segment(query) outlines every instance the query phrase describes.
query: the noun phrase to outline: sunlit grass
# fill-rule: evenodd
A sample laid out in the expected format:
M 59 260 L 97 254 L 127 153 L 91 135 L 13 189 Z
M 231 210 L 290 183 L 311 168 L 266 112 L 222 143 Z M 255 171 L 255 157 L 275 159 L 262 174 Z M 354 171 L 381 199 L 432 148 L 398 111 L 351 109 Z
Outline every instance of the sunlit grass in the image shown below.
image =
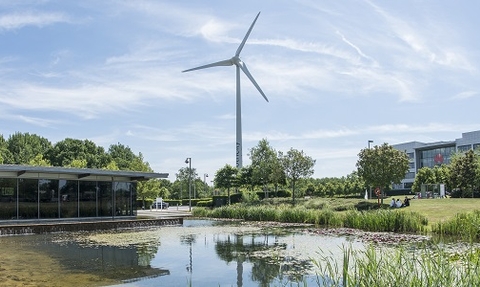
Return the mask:
M 460 253 L 452 249 L 446 249 L 442 246 L 430 246 L 422 248 L 410 248 L 398 247 L 389 252 L 381 251 L 372 246 L 364 250 L 355 250 L 350 247 L 345 247 L 343 260 L 339 261 L 321 251 L 313 260 L 319 271 L 317 275 L 317 286 L 341 287 L 356 286 L 367 286 L 386 287 L 395 286 L 426 287 L 449 286 L 480 286 L 480 278 L 477 273 L 480 268 L 480 258 L 478 248 L 472 245 L 468 249 Z

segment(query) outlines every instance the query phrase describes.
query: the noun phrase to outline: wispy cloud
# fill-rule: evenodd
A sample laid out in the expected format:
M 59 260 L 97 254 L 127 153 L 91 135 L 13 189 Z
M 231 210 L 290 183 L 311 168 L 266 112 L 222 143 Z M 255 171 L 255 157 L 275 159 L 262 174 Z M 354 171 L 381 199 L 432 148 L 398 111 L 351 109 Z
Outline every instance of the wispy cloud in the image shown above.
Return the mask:
M 68 16 L 62 13 L 56 12 L 34 12 L 30 11 L 28 12 L 19 12 L 1 15 L 0 16 L 0 30 L 13 30 L 21 28 L 27 26 L 31 26 L 42 27 L 50 25 L 61 22 L 71 22 Z

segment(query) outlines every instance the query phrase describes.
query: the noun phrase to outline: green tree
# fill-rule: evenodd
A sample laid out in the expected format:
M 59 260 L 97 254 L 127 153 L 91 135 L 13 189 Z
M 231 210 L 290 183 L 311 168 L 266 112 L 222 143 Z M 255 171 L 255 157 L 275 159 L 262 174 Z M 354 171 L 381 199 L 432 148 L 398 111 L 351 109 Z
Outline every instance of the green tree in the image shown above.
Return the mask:
M 116 162 L 117 167 L 121 170 L 132 170 L 131 168 L 131 164 L 136 158 L 137 157 L 129 147 L 119 143 L 115 144 L 111 144 L 108 150 L 108 155 L 110 156 L 112 160 Z
M 40 154 L 38 154 L 35 158 L 31 160 L 28 164 L 34 166 L 51 166 L 50 161 L 49 163 L 48 159 L 44 159 L 42 155 Z
M 271 147 L 269 143 L 266 139 L 262 139 L 257 146 L 252 148 L 249 155 L 252 163 L 251 166 L 253 170 L 252 175 L 254 182 L 259 183 L 264 186 L 265 197 L 268 198 L 268 189 L 265 185 L 278 183 L 278 175 L 276 172 L 281 169 L 281 164 L 276 151 Z
M 303 150 L 301 151 L 291 148 L 285 155 L 281 152 L 279 152 L 280 161 L 282 165 L 287 179 L 291 182 L 292 186 L 292 199 L 295 203 L 295 185 L 298 180 L 302 178 L 306 178 L 311 176 L 314 172 L 313 168 L 316 161 L 310 157 L 304 154 Z
M 0 164 L 7 163 L 11 163 L 13 162 L 13 158 L 11 153 L 8 148 L 8 144 L 6 140 L 4 139 L 3 135 L 0 135 Z
M 427 167 L 423 167 L 418 170 L 414 180 L 414 182 L 412 186 L 412 191 L 417 193 L 421 191 L 421 188 L 422 184 L 432 184 L 437 183 L 436 177 L 434 172 L 432 168 Z
M 476 172 L 480 169 L 479 166 L 479 156 L 473 150 L 469 150 L 465 153 L 461 153 L 455 154 L 452 158 L 450 165 L 450 180 L 453 188 L 458 188 L 464 192 L 467 191 L 471 191 L 472 198 L 474 194 L 474 189 L 476 185 L 477 179 L 480 175 Z
M 367 186 L 372 186 L 380 188 L 383 194 L 384 189 L 389 187 L 393 183 L 400 183 L 402 179 L 404 179 L 409 167 L 409 160 L 406 153 L 395 149 L 386 143 L 382 145 L 371 148 L 362 149 L 359 154 L 359 158 L 356 164 L 358 175 L 363 178 Z M 382 198 L 382 204 L 383 202 L 383 196 Z
M 67 138 L 54 144 L 49 153 L 49 159 L 53 166 L 59 166 L 81 167 L 86 168 L 101 168 L 107 166 L 110 161 L 111 161 L 109 157 L 105 152 L 104 148 L 96 145 L 93 141 L 87 140 L 82 140 L 70 138 Z
M 237 181 L 238 169 L 227 164 L 222 168 L 220 169 L 216 172 L 214 182 L 216 187 L 223 189 L 226 189 L 228 193 L 228 204 L 230 204 L 230 188 L 238 186 L 237 185 Z
M 151 180 L 143 181 L 139 181 L 137 184 L 137 198 L 142 200 L 142 206 L 144 207 L 146 206 L 145 201 L 147 200 L 154 201 L 160 194 L 160 181 L 157 179 L 149 179 Z
M 52 145 L 48 139 L 39 136 L 34 134 L 25 133 L 21 133 L 17 132 L 9 137 L 7 141 L 8 150 L 11 155 L 11 158 L 4 158 L 4 163 L 11 164 L 27 164 L 35 158 L 39 154 L 45 157 L 50 149 L 51 149 Z

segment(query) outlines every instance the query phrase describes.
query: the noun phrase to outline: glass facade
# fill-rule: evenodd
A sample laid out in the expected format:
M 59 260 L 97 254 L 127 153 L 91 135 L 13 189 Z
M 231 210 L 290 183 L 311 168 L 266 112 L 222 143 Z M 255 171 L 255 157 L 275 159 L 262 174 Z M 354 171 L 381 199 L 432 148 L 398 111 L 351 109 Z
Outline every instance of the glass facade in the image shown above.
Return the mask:
M 420 159 L 420 167 L 418 168 L 427 167 L 432 168 L 436 165 L 449 164 L 450 162 L 451 157 L 456 151 L 455 146 L 450 146 L 452 147 L 444 147 L 431 149 L 429 150 L 419 151 Z
M 54 219 L 84 217 L 102 217 L 125 216 L 136 216 L 136 211 L 135 205 L 136 197 L 136 182 L 88 181 L 56 179 L 0 178 L 0 220 L 21 219 Z

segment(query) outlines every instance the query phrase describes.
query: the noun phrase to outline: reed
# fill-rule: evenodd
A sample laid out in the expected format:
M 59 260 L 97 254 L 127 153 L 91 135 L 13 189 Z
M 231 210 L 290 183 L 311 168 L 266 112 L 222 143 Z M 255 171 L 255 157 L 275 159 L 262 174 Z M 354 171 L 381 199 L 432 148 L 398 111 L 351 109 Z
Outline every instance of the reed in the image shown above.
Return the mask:
M 225 206 L 211 210 L 197 207 L 193 211 L 193 215 L 197 217 L 207 217 L 220 218 L 239 219 L 247 221 L 274 221 L 288 223 L 307 223 L 327 227 L 347 227 L 369 231 L 404 232 L 409 233 L 424 232 L 428 221 L 424 217 L 417 213 L 413 212 L 401 212 L 390 210 L 384 210 L 362 211 L 350 210 L 345 213 L 335 212 L 329 209 L 310 209 L 303 206 L 281 205 L 267 205 L 256 206 L 240 205 Z
M 344 221 L 344 227 L 359 229 L 367 231 L 384 232 L 398 232 L 411 233 L 424 232 L 429 221 L 423 216 L 415 212 L 401 212 L 393 210 L 384 210 L 364 211 L 350 210 L 345 214 Z
M 480 210 L 476 210 L 466 213 L 458 213 L 452 218 L 443 222 L 438 222 L 432 226 L 432 233 L 442 236 L 454 236 L 463 240 L 472 241 L 478 241 L 480 238 Z
M 330 256 L 319 253 L 319 259 L 311 259 L 318 269 L 317 276 L 317 285 L 333 287 L 366 286 L 388 287 L 395 286 L 426 287 L 449 286 L 480 286 L 480 277 L 477 273 L 480 267 L 479 253 L 475 247 L 471 246 L 469 251 L 460 256 L 453 257 L 451 251 L 446 250 L 441 246 L 431 246 L 416 249 L 396 248 L 387 252 L 379 250 L 372 245 L 363 250 L 355 250 L 350 247 L 344 247 L 343 261 L 339 262 Z

